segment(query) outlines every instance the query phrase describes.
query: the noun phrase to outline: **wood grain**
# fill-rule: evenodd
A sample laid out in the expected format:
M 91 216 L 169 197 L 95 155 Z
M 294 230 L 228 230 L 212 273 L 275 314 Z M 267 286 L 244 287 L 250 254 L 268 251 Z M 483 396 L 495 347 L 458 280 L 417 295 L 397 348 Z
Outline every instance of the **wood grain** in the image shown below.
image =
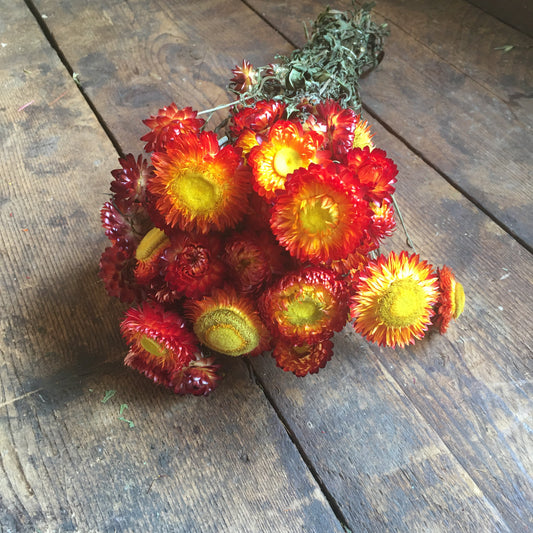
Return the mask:
M 109 171 L 116 166 L 116 152 L 72 79 L 45 38 L 24 2 L 1 1 L 0 33 L 1 50 L 0 127 L 3 141 L 0 146 L 0 221 L 0 355 L 0 529 L 3 533 L 35 531 L 111 532 L 116 531 L 207 532 L 312 530 L 343 531 L 340 523 L 260 388 L 250 378 L 248 369 L 241 359 L 227 362 L 228 376 L 219 391 L 207 399 L 176 397 L 121 365 L 125 347 L 119 338 L 118 325 L 122 309 L 110 301 L 97 277 L 98 258 L 106 243 L 99 223 L 99 209 L 109 189 Z M 112 398 L 102 403 L 108 390 L 116 391 Z
M 502 44 L 514 43 L 518 37 L 520 47 L 510 56 L 502 56 L 501 51 L 494 50 L 496 25 L 493 21 L 468 40 L 466 45 L 459 47 L 447 35 L 457 35 L 457 24 L 465 19 L 474 8 L 465 11 L 465 2 L 454 1 L 449 14 L 447 3 L 438 8 L 429 0 L 396 4 L 390 15 L 384 6 L 391 33 L 386 45 L 386 57 L 378 69 L 361 82 L 363 102 L 367 111 L 384 123 L 412 149 L 528 246 L 533 245 L 533 223 L 528 211 L 533 201 L 533 192 L 529 185 L 531 178 L 532 117 L 530 101 L 532 84 L 531 51 L 532 40 L 500 24 Z M 304 44 L 301 20 L 311 21 L 324 6 L 312 0 L 297 2 L 271 2 L 263 0 L 252 0 L 250 4 L 285 35 L 298 45 Z M 492 79 L 485 74 L 492 61 L 506 62 L 515 57 L 514 65 L 521 63 L 521 67 L 500 68 L 498 76 L 501 80 L 496 86 L 513 87 L 512 93 L 504 94 L 501 88 L 494 91 Z M 444 51 L 424 25 L 430 17 L 440 27 L 438 43 L 450 40 Z M 466 54 L 451 52 L 452 48 L 469 48 L 473 46 L 484 59 L 480 62 L 473 52 Z M 467 67 L 471 63 L 483 65 L 478 79 L 471 74 L 475 67 Z M 331 6 L 340 9 L 348 8 L 351 2 L 341 1 Z M 513 72 L 511 82 L 506 82 L 509 71 Z M 469 31 L 462 29 L 462 35 Z

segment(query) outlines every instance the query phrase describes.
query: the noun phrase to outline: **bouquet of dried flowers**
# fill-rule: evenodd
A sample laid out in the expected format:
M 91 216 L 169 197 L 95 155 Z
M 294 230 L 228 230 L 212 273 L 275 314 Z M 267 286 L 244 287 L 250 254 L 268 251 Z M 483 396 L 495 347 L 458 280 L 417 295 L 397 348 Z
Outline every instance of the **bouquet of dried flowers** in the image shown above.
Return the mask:
M 380 243 L 395 230 L 394 188 L 398 169 L 383 149 L 375 147 L 370 125 L 361 118 L 358 79 L 379 63 L 387 29 L 372 22 L 368 5 L 361 10 L 344 13 L 328 9 L 318 17 L 305 47 L 271 65 L 256 68 L 246 61 L 234 69 L 229 88 L 237 97 L 228 107 L 228 117 L 211 132 L 202 116 L 221 108 L 200 113 L 173 103 L 143 122 L 150 129 L 143 137 L 146 155 L 120 157 L 120 168 L 112 171 L 111 198 L 101 209 L 101 221 L 111 244 L 102 254 L 99 273 L 110 295 L 130 304 L 120 328 L 130 348 L 124 363 L 179 394 L 206 395 L 215 388 L 220 377 L 221 355 L 251 357 L 270 350 L 278 366 L 299 376 L 317 372 L 333 357 L 333 335 L 349 323 L 370 342 L 400 348 L 421 338 L 431 325 L 445 332 L 451 319 L 459 317 L 464 305 L 464 291 L 448 267 L 435 268 L 412 253 L 379 255 Z

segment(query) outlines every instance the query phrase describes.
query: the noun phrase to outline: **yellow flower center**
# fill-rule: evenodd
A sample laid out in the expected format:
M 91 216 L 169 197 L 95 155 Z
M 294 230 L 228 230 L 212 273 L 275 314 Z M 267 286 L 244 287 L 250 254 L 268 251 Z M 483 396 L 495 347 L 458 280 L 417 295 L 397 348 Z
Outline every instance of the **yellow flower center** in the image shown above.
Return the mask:
M 167 354 L 167 349 L 162 345 L 153 339 L 145 335 L 143 335 L 140 340 L 140 345 L 141 343 L 142 348 L 151 354 L 157 357 L 165 357 Z
M 158 228 L 152 228 L 143 238 L 136 249 L 135 256 L 138 261 L 146 261 L 155 253 L 170 241 L 164 232 Z
M 192 170 L 188 170 L 177 178 L 173 180 L 171 185 L 173 194 L 191 211 L 197 213 L 204 213 L 213 211 L 216 207 L 220 198 L 220 194 L 216 187 L 216 183 L 206 174 Z
M 392 282 L 378 302 L 377 309 L 377 315 L 384 325 L 397 328 L 410 326 L 416 323 L 424 316 L 427 304 L 427 299 L 423 288 L 415 279 L 408 278 L 397 280 Z
M 323 316 L 323 312 L 314 300 L 307 299 L 302 300 L 297 300 L 290 303 L 287 308 L 286 317 L 291 324 L 298 326 L 310 324 L 313 324 L 320 321 Z
M 219 308 L 200 316 L 194 325 L 194 330 L 201 342 L 217 352 L 232 356 L 239 356 L 250 352 L 256 348 L 259 344 L 260 338 L 259 332 L 241 316 L 232 309 L 224 308 Z
M 298 151 L 289 147 L 283 147 L 275 153 L 273 161 L 273 165 L 275 172 L 284 177 L 293 172 L 302 166 L 303 161 Z
M 305 202 L 299 214 L 300 220 L 303 227 L 309 234 L 316 234 L 328 230 L 337 225 L 339 216 L 338 206 L 331 197 L 325 195 L 312 198 Z
M 464 309 L 465 303 L 465 296 L 464 289 L 461 283 L 457 282 L 456 281 L 454 295 L 455 307 L 453 315 L 454 319 L 457 319 L 462 313 Z

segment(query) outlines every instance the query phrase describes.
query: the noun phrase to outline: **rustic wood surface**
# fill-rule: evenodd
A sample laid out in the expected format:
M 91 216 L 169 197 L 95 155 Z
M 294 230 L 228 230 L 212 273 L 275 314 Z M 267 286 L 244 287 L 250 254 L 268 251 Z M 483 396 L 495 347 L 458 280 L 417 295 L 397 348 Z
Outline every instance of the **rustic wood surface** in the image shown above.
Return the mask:
M 422 531 L 525 532 L 533 529 L 532 279 L 531 162 L 533 111 L 531 107 L 531 40 L 462 0 L 448 2 L 380 0 L 375 18 L 388 21 L 392 31 L 383 63 L 361 83 L 365 114 L 376 133 L 375 141 L 394 159 L 400 169 L 397 197 L 418 252 L 436 265 L 449 264 L 466 287 L 467 309 L 445 336 L 433 335 L 407 350 L 381 349 L 367 344 L 348 327 L 335 338 L 336 356 L 321 373 L 301 379 L 281 371 L 267 354 L 253 360 L 250 368 L 241 360 L 226 361 L 224 383 L 208 398 L 180 398 L 156 387 L 120 364 L 126 349 L 117 330 L 123 308 L 109 299 L 97 277 L 97 260 L 106 243 L 98 217 L 119 153 L 141 151 L 142 120 L 171 102 L 203 109 L 230 101 L 225 88 L 230 69 L 244 58 L 263 65 L 303 43 L 302 20 L 310 22 L 326 2 L 249 0 L 164 1 L 0 0 L 0 163 L 3 175 L 0 181 L 0 532 L 224 531 L 237 532 Z M 406 247 L 399 231 L 386 246 L 398 250 Z M 340 1 L 329 5 L 344 10 L 350 2 Z M 494 48 L 509 44 L 515 48 L 505 53 Z

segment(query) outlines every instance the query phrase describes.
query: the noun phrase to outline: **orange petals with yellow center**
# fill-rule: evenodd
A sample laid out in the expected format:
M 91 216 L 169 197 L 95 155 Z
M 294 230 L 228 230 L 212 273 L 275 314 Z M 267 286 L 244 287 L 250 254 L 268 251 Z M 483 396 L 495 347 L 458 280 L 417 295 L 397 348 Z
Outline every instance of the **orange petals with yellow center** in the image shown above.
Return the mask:
M 419 256 L 414 254 L 409 257 L 405 251 L 398 256 L 393 251 L 388 257 L 380 256 L 377 261 L 370 261 L 360 276 L 356 291 L 350 306 L 355 330 L 372 342 L 393 347 L 397 345 L 402 347 L 423 337 L 434 313 L 433 308 L 439 297 L 438 281 L 431 265 L 424 261 L 419 261 Z
M 318 150 L 323 141 L 322 136 L 315 132 L 304 132 L 300 124 L 281 120 L 273 125 L 266 140 L 260 145 L 253 148 L 249 155 L 248 161 L 252 168 L 254 179 L 254 187 L 257 192 L 268 199 L 274 198 L 276 192 L 284 189 L 287 176 L 299 168 L 306 168 L 313 162 L 317 162 L 320 158 Z
M 301 261 L 308 260 L 315 263 L 341 259 L 357 247 L 369 222 L 369 213 L 368 204 L 360 200 L 351 186 L 342 178 L 342 174 L 349 172 L 339 165 L 331 165 L 326 168 L 313 164 L 306 170 L 302 169 L 293 174 L 287 184 L 286 191 L 279 193 L 273 208 L 271 222 L 272 231 L 280 243 L 284 247 L 295 257 Z
M 167 146 L 167 153 L 154 153 L 152 159 L 155 169 L 155 175 L 149 183 L 149 190 L 154 194 L 158 211 L 163 215 L 167 224 L 185 231 L 196 230 L 205 233 L 211 230 L 222 230 L 233 227 L 239 222 L 246 210 L 249 187 L 249 173 L 242 167 L 240 155 L 229 145 L 220 149 L 216 135 L 211 132 L 204 132 L 199 135 L 182 135 Z

